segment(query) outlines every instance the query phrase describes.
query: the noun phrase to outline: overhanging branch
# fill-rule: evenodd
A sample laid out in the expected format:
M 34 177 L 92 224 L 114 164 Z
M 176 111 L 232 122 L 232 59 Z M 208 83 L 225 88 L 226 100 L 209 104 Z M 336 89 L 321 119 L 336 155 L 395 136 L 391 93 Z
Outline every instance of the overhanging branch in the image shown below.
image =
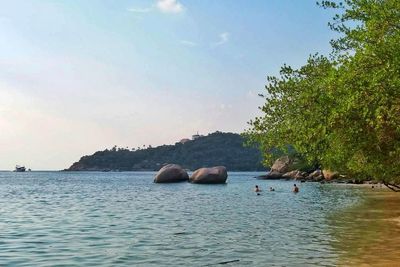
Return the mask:
M 384 185 L 390 189 L 395 192 L 400 192 L 400 186 L 398 185 L 389 183 L 383 182 Z

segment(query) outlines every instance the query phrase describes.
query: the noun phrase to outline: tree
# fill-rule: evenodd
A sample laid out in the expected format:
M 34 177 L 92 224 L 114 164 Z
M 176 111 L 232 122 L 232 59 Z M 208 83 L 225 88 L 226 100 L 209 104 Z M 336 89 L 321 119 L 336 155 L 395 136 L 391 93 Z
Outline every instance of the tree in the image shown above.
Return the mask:
M 333 169 L 357 178 L 366 179 L 376 179 L 400 189 L 396 184 L 400 183 L 400 12 L 400 0 L 347 0 L 343 3 L 323 0 L 319 5 L 325 8 L 335 8 L 339 11 L 330 24 L 331 29 L 341 33 L 341 38 L 330 41 L 333 49 L 329 58 L 321 55 L 311 56 L 305 65 L 297 70 L 285 65 L 281 69 L 279 77 L 268 77 L 266 86 L 265 103 L 261 109 L 264 115 L 249 122 L 250 126 L 246 134 L 250 141 L 259 145 L 265 153 L 266 164 L 270 164 L 274 158 L 270 152 L 274 147 L 286 151 L 289 143 L 311 163 L 317 163 L 328 169 Z

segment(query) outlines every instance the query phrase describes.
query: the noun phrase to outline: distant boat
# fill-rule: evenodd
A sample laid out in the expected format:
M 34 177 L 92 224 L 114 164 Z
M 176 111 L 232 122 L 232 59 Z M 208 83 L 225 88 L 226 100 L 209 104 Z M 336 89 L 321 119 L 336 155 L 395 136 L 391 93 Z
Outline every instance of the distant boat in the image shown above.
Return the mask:
M 13 171 L 18 172 L 25 172 L 26 170 L 27 169 L 23 166 L 16 165 L 15 170 Z

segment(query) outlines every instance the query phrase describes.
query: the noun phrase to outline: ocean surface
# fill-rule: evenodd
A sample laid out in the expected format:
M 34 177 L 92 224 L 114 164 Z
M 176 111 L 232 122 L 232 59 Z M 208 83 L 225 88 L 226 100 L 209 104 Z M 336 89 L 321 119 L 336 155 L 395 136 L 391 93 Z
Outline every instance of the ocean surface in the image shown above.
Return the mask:
M 226 185 L 202 185 L 186 183 L 170 184 L 153 184 L 153 172 L 28 172 L 24 173 L 0 172 L 0 266 L 247 266 L 335 266 L 348 263 L 345 258 L 358 256 L 357 251 L 350 255 L 348 246 L 358 244 L 350 232 L 353 227 L 358 227 L 365 218 L 354 213 L 357 207 L 366 201 L 364 188 L 314 183 L 299 183 L 300 194 L 291 193 L 293 181 L 267 181 L 253 179 L 258 173 L 230 173 Z M 256 184 L 264 190 L 259 196 L 252 191 Z M 267 191 L 270 186 L 275 188 L 275 192 Z M 349 238 L 354 244 L 345 242 Z M 393 250 L 400 249 L 395 244 Z

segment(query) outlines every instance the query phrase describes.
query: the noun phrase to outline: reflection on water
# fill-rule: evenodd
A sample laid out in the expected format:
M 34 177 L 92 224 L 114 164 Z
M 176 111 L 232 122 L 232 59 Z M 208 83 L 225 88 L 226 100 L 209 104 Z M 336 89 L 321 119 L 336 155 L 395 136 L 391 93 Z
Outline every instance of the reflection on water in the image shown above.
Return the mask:
M 399 202 L 397 198 L 381 198 L 382 194 L 374 193 L 358 206 L 366 191 L 359 188 L 343 187 L 313 183 L 301 183 L 299 195 L 291 192 L 293 183 L 288 181 L 262 181 L 254 179 L 255 173 L 230 173 L 227 185 L 198 185 L 186 183 L 172 184 L 152 184 L 154 173 L 89 173 L 41 172 L 22 173 L 0 172 L 0 266 L 53 266 L 57 264 L 67 266 L 218 266 L 220 262 L 228 266 L 320 266 L 355 265 L 391 257 L 394 251 L 399 249 L 398 242 L 399 233 L 394 221 L 388 220 L 400 216 L 397 212 Z M 256 183 L 263 189 L 274 187 L 276 192 L 263 191 L 259 197 L 252 191 Z
M 345 210 L 340 211 L 330 216 L 331 231 L 334 238 L 332 244 L 339 256 L 338 264 L 342 266 L 400 266 L 400 194 L 384 190 L 365 188 L 363 189 L 357 189 L 364 191 L 363 201 Z

